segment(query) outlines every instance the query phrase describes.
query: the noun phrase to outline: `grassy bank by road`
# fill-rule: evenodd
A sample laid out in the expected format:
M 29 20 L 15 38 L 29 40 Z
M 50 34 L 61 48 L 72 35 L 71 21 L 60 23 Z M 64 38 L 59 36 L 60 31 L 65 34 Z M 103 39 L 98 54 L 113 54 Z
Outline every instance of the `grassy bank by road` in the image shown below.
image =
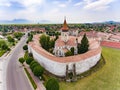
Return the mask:
M 0 57 L 7 51 L 4 50 L 0 50 Z
M 24 68 L 25 71 L 32 85 L 34 89 L 35 90 L 37 87 L 36 83 L 35 83 L 30 74 L 26 68 Z
M 60 82 L 60 90 L 120 90 L 120 50 L 118 50 L 116 49 L 103 47 L 103 51 L 102 52 L 105 59 L 106 60 L 106 64 L 99 70 L 91 75 L 86 77 L 82 79 L 77 81 L 78 82 L 70 83 Z

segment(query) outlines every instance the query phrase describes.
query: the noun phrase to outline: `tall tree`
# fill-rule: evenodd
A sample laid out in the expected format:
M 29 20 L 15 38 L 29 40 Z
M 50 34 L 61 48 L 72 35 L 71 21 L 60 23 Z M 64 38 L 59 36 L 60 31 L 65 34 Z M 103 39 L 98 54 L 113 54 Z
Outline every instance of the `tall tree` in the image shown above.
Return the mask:
M 49 36 L 43 34 L 43 36 L 42 34 L 39 41 L 41 45 L 44 49 L 48 51 L 49 50 L 50 38 Z
M 86 35 L 85 33 L 81 41 L 81 44 L 78 44 L 78 53 L 81 54 L 87 52 L 89 47 L 89 42 L 86 36 Z
M 70 51 L 72 52 L 72 55 L 74 55 L 74 50 L 75 52 L 74 47 L 71 47 Z

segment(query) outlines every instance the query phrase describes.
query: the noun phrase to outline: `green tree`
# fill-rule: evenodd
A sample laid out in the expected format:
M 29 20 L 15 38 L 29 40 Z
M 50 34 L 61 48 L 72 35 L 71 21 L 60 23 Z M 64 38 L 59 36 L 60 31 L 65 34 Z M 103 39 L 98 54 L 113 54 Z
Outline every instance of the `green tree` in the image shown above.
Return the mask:
M 28 39 L 26 43 L 30 43 L 28 42 L 32 41 L 33 37 L 33 34 L 32 33 L 28 33 Z
M 35 67 L 34 68 L 33 72 L 35 76 L 39 77 L 42 76 L 43 72 L 44 72 L 44 68 L 42 66 L 38 65 Z
M 29 56 L 28 51 L 26 51 L 24 55 L 24 58 L 26 61 Z
M 7 36 L 8 43 L 9 42 L 10 42 L 14 43 L 15 41 L 13 37 L 9 36 Z
M 51 39 L 49 43 L 49 48 L 54 48 L 55 42 L 55 40 Z
M 33 55 L 30 51 L 29 56 L 32 57 L 33 57 Z
M 3 50 L 8 50 L 8 46 L 4 40 L 0 40 L 0 48 Z
M 23 33 L 19 32 L 15 32 L 14 35 L 14 37 L 18 39 L 19 41 L 20 39 L 23 35 Z
M 19 61 L 22 65 L 25 61 L 25 60 L 22 56 L 20 59 L 19 57 Z
M 35 63 L 39 63 L 37 61 L 33 60 L 30 65 L 31 66 Z
M 65 55 L 66 56 L 72 56 L 73 55 L 71 51 L 70 50 L 66 52 Z
M 30 65 L 30 64 L 34 59 L 31 57 L 27 57 L 26 62 L 26 63 Z
M 47 81 L 46 86 L 46 90 L 59 90 L 59 85 L 58 81 L 54 78 L 51 78 Z
M 36 66 L 39 66 L 39 63 L 37 62 L 33 64 L 30 66 L 30 67 L 32 71 L 33 71 Z
M 87 52 L 89 47 L 89 42 L 86 36 L 86 35 L 85 33 L 81 41 L 81 44 L 78 44 L 78 53 L 81 54 Z
M 44 49 L 48 51 L 49 49 L 50 37 L 44 34 L 42 35 L 41 36 L 39 41 L 41 45 Z
M 60 33 L 58 32 L 56 32 L 55 34 L 56 38 L 55 36 L 55 42 L 59 37 Z
M 24 45 L 23 48 L 24 50 L 28 50 L 28 46 L 26 45 Z
M 70 51 L 72 52 L 72 55 L 74 55 L 74 47 L 71 47 Z

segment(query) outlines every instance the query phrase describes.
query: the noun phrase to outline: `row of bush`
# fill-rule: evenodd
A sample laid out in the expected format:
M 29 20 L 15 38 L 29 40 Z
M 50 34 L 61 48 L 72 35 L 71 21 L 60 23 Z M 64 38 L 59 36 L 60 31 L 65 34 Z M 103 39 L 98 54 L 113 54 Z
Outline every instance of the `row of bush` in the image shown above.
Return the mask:
M 19 58 L 19 62 L 23 64 L 23 66 L 25 61 L 30 67 L 35 76 L 39 77 L 43 77 L 42 76 L 44 72 L 44 68 L 36 61 L 34 59 L 32 56 L 32 54 L 30 54 L 26 51 L 24 55 L 24 57 Z M 46 86 L 46 90 L 59 90 L 59 85 L 58 81 L 54 78 L 49 78 L 51 79 L 47 80 L 45 86 Z
M 28 47 L 29 46 L 25 45 L 23 46 L 23 50 L 27 50 L 26 51 L 24 55 L 24 57 L 19 58 L 19 60 L 24 66 L 24 62 L 25 62 L 29 65 L 31 70 L 34 74 L 36 76 L 43 80 L 44 79 L 43 75 L 44 71 L 44 69 L 38 62 L 34 60 L 32 53 L 28 53 L 27 49 L 28 51 Z M 59 90 L 59 85 L 58 81 L 54 78 L 50 78 L 50 79 L 45 81 L 46 90 Z
M 30 53 L 29 55 L 27 51 L 26 50 L 24 57 L 19 58 L 19 61 L 23 64 L 26 60 L 26 62 L 30 67 L 35 76 L 40 77 L 41 77 L 44 72 L 44 68 L 36 61 L 34 59 Z
M 31 41 L 32 41 L 33 35 L 32 33 L 28 33 L 28 40 L 25 42 L 28 43 Z

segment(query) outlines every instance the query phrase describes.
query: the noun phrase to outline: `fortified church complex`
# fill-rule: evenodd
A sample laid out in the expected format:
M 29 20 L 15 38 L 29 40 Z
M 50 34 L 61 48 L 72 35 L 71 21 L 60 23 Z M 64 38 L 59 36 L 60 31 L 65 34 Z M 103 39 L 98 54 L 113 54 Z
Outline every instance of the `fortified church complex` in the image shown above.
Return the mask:
M 66 52 L 72 48 L 73 46 L 74 48 L 74 54 L 77 54 L 77 50 L 78 38 L 77 37 L 78 33 L 75 33 L 74 36 L 70 36 L 70 32 L 68 26 L 67 28 L 67 23 L 65 18 L 63 26 L 61 29 L 61 35 L 57 40 L 55 43 L 55 47 L 53 52 L 54 52 L 56 56 L 65 56 L 65 52 Z
M 54 49 L 53 51 L 55 55 L 52 54 L 48 52 L 42 48 L 39 42 L 39 39 L 40 35 L 34 35 L 33 40 L 32 42 L 29 42 L 28 47 L 29 52 L 31 52 L 32 53 L 34 58 L 48 71 L 53 74 L 57 76 L 62 77 L 68 76 L 69 73 L 72 73 L 73 75 L 74 76 L 82 73 L 88 70 L 95 65 L 100 60 L 101 56 L 101 52 L 100 41 L 96 38 L 88 38 L 89 44 L 89 49 L 86 53 L 82 54 L 78 54 L 77 51 L 77 44 L 80 43 L 83 36 L 78 36 L 78 32 L 75 31 L 74 36 L 70 34 L 69 28 L 67 27 L 67 23 L 65 18 L 63 26 L 60 31 L 61 31 L 61 36 L 56 40 Z M 74 47 L 75 51 L 74 52 L 75 55 L 73 56 L 63 57 L 65 56 L 65 52 L 67 52 L 72 47 Z

